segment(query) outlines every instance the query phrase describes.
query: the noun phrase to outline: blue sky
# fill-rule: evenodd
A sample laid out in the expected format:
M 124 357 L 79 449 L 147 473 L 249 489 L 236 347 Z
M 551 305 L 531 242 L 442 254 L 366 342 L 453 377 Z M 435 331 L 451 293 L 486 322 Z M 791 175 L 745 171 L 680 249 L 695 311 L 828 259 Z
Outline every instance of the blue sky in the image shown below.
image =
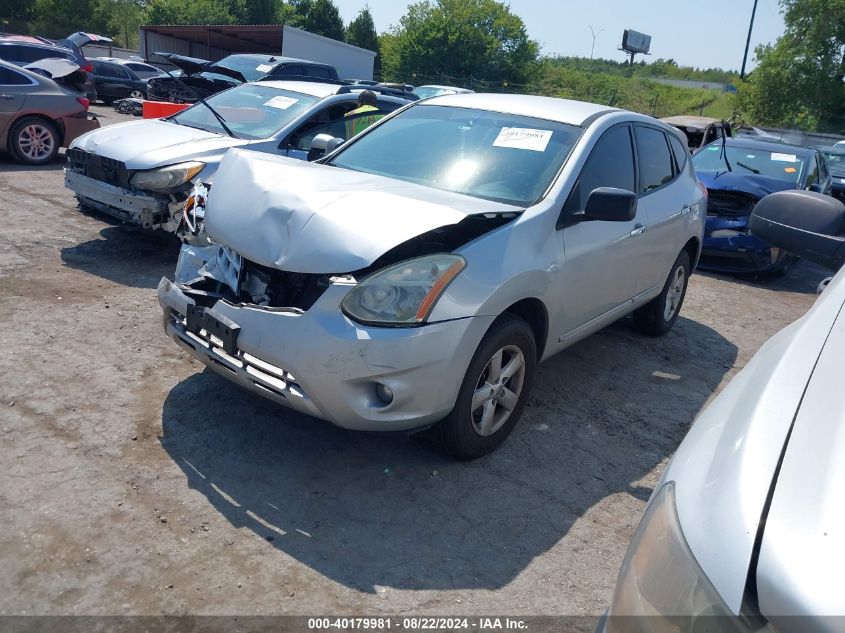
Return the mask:
M 530 37 L 540 42 L 543 54 L 556 54 L 589 56 L 592 38 L 588 25 L 592 25 L 598 34 L 595 46 L 595 57 L 623 60 L 624 56 L 618 49 L 625 27 L 652 35 L 651 58 L 674 58 L 679 64 L 702 67 L 718 67 L 738 70 L 741 64 L 753 0 L 712 0 L 706 1 L 680 0 L 510 0 L 510 9 L 524 20 Z M 354 18 L 365 3 L 369 5 L 377 30 L 381 32 L 398 23 L 410 3 L 402 0 L 336 0 L 345 24 Z M 773 42 L 783 31 L 783 23 L 777 0 L 759 0 L 749 59 L 749 68 L 753 68 L 753 49 L 758 43 Z

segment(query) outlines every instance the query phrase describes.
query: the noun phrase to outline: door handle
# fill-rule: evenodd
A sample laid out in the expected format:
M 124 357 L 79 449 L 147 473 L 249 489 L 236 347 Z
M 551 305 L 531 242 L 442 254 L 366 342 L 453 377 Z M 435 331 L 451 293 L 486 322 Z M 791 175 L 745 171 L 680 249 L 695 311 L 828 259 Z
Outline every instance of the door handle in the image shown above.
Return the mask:
M 690 213 L 691 207 L 688 205 L 683 206 L 681 212 L 682 215 L 686 215 Z
M 642 234 L 646 229 L 645 225 L 637 224 L 634 228 L 630 233 L 630 236 L 636 236 Z

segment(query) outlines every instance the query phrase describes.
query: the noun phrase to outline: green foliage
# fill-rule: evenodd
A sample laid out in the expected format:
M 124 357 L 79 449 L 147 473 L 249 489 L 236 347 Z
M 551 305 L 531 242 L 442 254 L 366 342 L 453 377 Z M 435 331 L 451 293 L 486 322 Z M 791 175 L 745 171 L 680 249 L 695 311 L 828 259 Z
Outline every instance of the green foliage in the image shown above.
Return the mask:
M 512 13 L 506 4 L 492 0 L 424 0 L 410 6 L 389 44 L 394 47 L 384 58 L 385 75 L 396 78 L 410 76 L 414 73 L 435 76 L 461 76 L 486 80 L 509 80 L 524 83 L 530 76 L 539 51 L 537 43 L 529 39 L 522 19 Z
M 115 39 L 116 45 L 135 50 L 138 45 L 138 29 L 144 18 L 146 8 L 144 0 L 100 0 L 100 8 L 103 14 L 108 30 L 107 34 Z
M 658 59 L 647 64 L 644 59 L 634 64 L 633 72 L 628 62 L 602 59 L 591 59 L 584 57 L 571 57 L 560 56 L 548 58 L 550 63 L 572 69 L 586 71 L 591 71 L 620 76 L 629 76 L 633 75 L 641 77 L 661 78 L 733 84 L 739 81 L 739 73 L 715 68 L 702 69 L 678 65 L 674 59 Z
M 28 23 L 34 16 L 35 0 L 0 0 L 0 30 L 13 33 L 26 33 L 28 28 Z
M 108 31 L 107 20 L 98 0 L 35 0 L 33 16 L 33 31 L 37 34 L 51 38 L 61 38 L 80 30 L 89 30 L 96 33 L 104 34 Z
M 150 0 L 147 10 L 145 22 L 149 24 L 233 24 L 237 22 L 237 18 L 241 11 L 239 4 L 223 2 L 216 0 Z
M 277 15 L 277 4 L 276 0 L 245 0 L 244 14 L 239 22 L 247 24 L 271 24 L 275 22 Z
M 377 55 L 374 61 L 374 76 L 377 77 L 381 75 L 381 56 L 379 53 L 379 38 L 375 28 L 374 22 L 369 8 L 365 5 L 361 10 L 356 18 L 351 21 L 346 29 L 345 38 L 347 42 L 365 49 L 377 52 Z
M 738 100 L 748 118 L 760 124 L 815 130 L 820 129 L 839 132 L 845 129 L 845 89 L 842 84 L 845 73 L 845 59 L 842 54 L 845 43 L 845 0 L 781 0 L 781 8 L 784 15 L 785 33 L 772 45 L 759 46 L 754 53 L 759 64 L 740 88 Z
M 310 32 L 340 41 L 344 41 L 344 25 L 338 9 L 332 0 L 292 0 L 289 4 L 289 19 L 287 23 Z

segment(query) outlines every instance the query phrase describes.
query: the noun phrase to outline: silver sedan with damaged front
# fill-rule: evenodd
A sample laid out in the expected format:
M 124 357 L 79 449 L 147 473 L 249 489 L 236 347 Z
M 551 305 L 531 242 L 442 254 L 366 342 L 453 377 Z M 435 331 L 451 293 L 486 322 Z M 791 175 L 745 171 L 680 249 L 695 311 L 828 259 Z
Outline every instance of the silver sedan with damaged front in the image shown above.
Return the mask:
M 235 149 L 224 156 L 206 205 L 205 227 L 213 246 L 183 246 L 174 281 L 163 278 L 158 289 L 167 334 L 192 355 L 227 378 L 274 401 L 346 428 L 385 431 L 415 430 L 436 425 L 449 451 L 458 458 L 475 458 L 494 450 L 511 433 L 521 414 L 532 385 L 536 364 L 628 313 L 646 334 L 661 335 L 675 324 L 699 252 L 707 197 L 695 177 L 681 135 L 650 117 L 585 103 L 532 96 L 466 94 L 434 97 L 384 119 L 316 164 Z
M 306 160 L 314 136 L 323 133 L 344 137 L 347 114 L 358 107 L 358 91 L 342 84 L 302 81 L 266 81 L 241 85 L 208 98 L 207 103 L 199 103 L 170 117 L 111 125 L 80 137 L 70 146 L 64 184 L 72 190 L 83 208 L 90 208 L 144 228 L 176 231 L 181 224 L 183 207 L 194 182 L 211 183 L 222 156 L 228 149 L 236 147 Z M 378 95 L 378 110 L 383 114 L 401 107 L 407 100 L 385 95 Z

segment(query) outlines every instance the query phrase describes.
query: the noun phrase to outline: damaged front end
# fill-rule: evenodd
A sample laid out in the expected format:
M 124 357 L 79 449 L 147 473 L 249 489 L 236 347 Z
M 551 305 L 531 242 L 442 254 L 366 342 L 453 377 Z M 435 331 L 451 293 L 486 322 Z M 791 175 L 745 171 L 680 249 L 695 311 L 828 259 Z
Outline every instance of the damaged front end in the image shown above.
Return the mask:
M 771 192 L 767 189 L 755 188 L 754 192 L 739 190 L 735 188 L 725 189 L 718 188 L 715 182 L 708 182 L 708 208 L 701 257 L 699 266 L 703 269 L 717 272 L 763 274 L 780 273 L 795 259 L 783 250 L 771 245 L 749 232 L 749 219 L 756 203 Z

